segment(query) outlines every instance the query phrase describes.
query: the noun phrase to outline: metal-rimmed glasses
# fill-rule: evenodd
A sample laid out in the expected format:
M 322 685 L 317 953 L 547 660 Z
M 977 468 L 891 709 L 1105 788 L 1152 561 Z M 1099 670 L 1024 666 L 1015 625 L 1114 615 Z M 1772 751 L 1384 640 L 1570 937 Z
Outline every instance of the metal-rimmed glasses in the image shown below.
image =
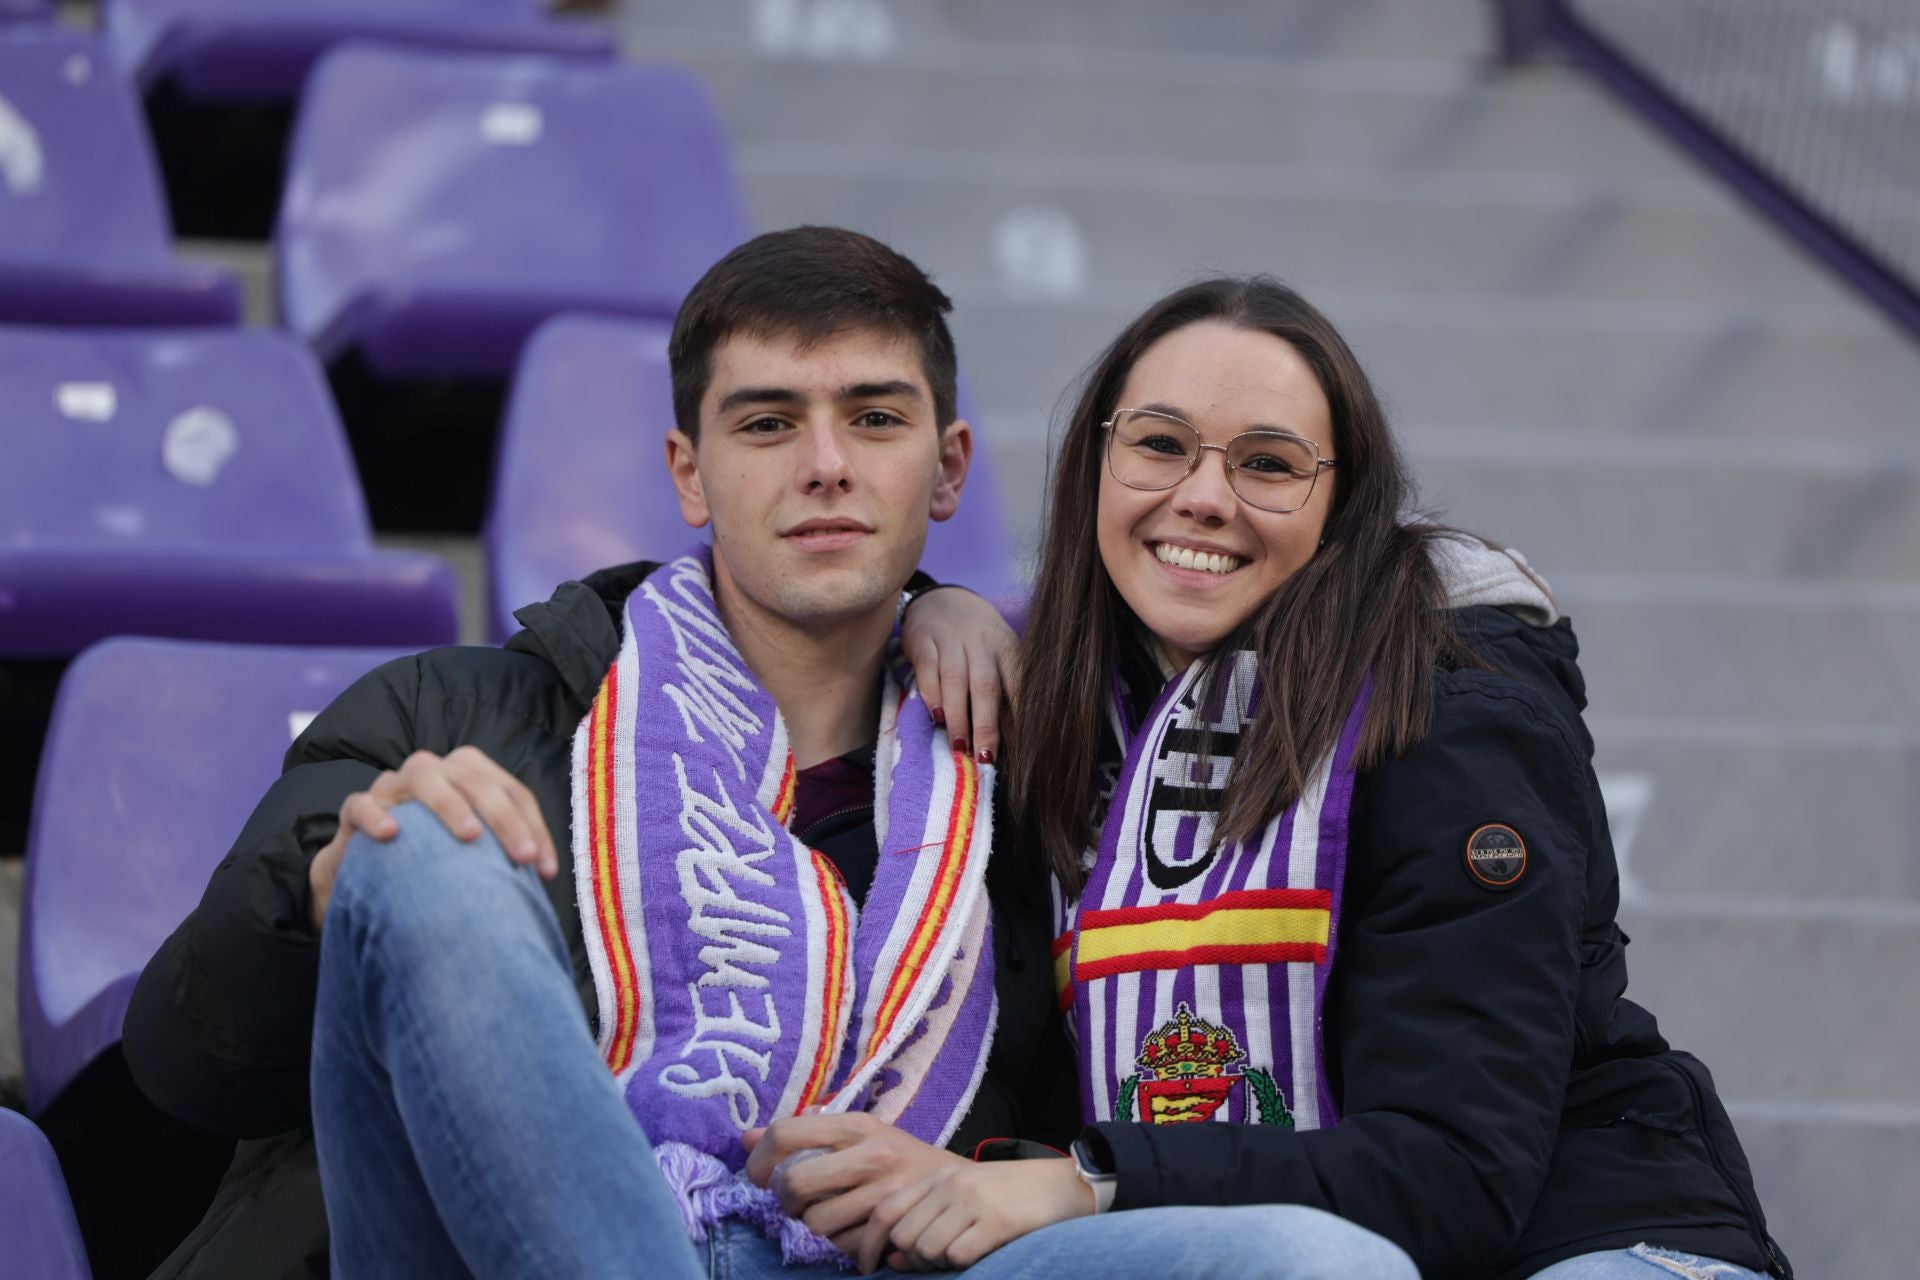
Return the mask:
M 1153 409 L 1120 409 L 1101 428 L 1108 433 L 1107 455 L 1109 468 L 1115 479 L 1127 487 L 1149 491 L 1170 490 L 1196 471 L 1206 450 L 1223 453 L 1229 484 L 1239 498 L 1255 508 L 1274 513 L 1290 513 L 1301 509 L 1310 499 L 1320 471 L 1336 466 L 1336 461 L 1319 457 L 1317 444 L 1289 432 L 1265 428 L 1243 431 L 1224 445 L 1204 443 L 1197 429 L 1182 419 Z

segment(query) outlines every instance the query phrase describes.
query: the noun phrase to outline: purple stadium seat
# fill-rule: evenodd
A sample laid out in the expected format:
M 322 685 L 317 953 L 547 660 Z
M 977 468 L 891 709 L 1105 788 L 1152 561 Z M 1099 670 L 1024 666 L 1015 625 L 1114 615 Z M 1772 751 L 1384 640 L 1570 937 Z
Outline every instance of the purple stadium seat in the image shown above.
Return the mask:
M 63 678 L 39 772 L 26 859 L 20 942 L 20 1020 L 29 1109 L 38 1114 L 99 1051 L 118 1041 L 132 985 L 159 945 L 196 904 L 214 867 L 230 848 L 254 805 L 279 774 L 283 753 L 306 722 L 355 679 L 399 651 L 334 648 L 298 649 L 115 638 L 83 652 Z
M 451 568 L 434 556 L 374 550 L 352 462 L 324 383 L 309 352 L 281 334 L 229 330 L 133 331 L 0 329 L 0 595 L 0 657 L 61 657 L 111 633 L 278 643 L 422 645 L 451 642 L 458 635 L 457 585 Z
M 112 70 L 99 44 L 84 34 L 50 24 L 17 23 L 0 26 L 0 323 L 149 325 L 238 323 L 242 301 L 238 282 L 229 271 L 173 260 L 169 224 L 147 135 L 128 88 Z
M 304 94 L 290 157 L 276 243 L 283 320 L 329 362 L 357 348 L 375 373 L 392 378 L 505 378 L 525 338 L 544 320 L 568 309 L 669 319 L 693 281 L 745 235 L 747 225 L 719 118 L 701 82 L 685 68 L 473 55 L 436 55 L 351 45 L 326 56 Z
M 512 610 L 546 598 L 554 586 L 604 566 L 642 558 L 661 559 L 677 555 L 697 539 L 680 515 L 664 460 L 664 437 L 673 424 L 664 324 L 568 315 L 549 322 L 528 343 L 516 376 L 503 430 L 485 536 L 490 578 L 490 624 L 497 640 L 516 630 Z M 960 511 L 952 520 L 932 526 L 922 565 L 934 578 L 966 585 L 1005 605 L 1020 593 L 1011 542 L 985 431 L 970 410 L 963 390 L 961 412 L 975 427 L 976 451 Z
M 42 1280 L 90 1280 L 91 1273 L 61 1169 L 50 1145 L 34 1124 L 18 1112 L 0 1109 L 0 1242 L 4 1242 L 5 1274 Z
M 552 18 L 544 0 L 103 0 L 106 35 L 119 66 L 145 89 L 170 78 L 195 98 L 230 100 L 294 98 L 315 61 L 334 45 L 361 37 L 387 44 L 609 58 L 618 48 L 613 31 L 604 24 Z

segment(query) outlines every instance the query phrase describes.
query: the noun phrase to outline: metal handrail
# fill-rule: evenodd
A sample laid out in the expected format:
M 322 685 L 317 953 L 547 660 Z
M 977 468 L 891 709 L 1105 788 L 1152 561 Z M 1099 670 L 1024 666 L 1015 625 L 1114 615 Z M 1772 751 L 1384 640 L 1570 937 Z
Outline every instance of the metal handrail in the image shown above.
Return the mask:
M 1578 13 L 1568 0 L 1494 0 L 1501 61 L 1512 67 L 1535 59 L 1550 46 L 1558 49 L 1640 117 L 1723 182 L 1787 238 L 1834 273 L 1916 342 L 1920 342 L 1920 286 L 1836 219 L 1817 208 L 1753 152 L 1682 101 L 1616 43 Z

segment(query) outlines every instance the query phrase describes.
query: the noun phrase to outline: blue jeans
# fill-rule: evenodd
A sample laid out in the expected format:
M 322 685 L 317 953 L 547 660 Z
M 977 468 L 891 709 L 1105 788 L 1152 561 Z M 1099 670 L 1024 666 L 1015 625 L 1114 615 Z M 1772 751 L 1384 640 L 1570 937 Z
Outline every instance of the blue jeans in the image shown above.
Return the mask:
M 512 866 L 490 836 L 462 845 L 421 805 L 396 808 L 400 832 L 390 843 L 355 839 L 342 864 L 323 931 L 312 1066 L 312 1104 L 335 1276 L 610 1278 L 840 1280 L 835 1267 L 785 1268 L 775 1244 L 747 1226 L 726 1223 L 695 1247 L 651 1152 L 591 1038 L 572 982 L 570 960 L 545 890 L 532 871 Z M 1388 1241 L 1331 1215 L 1297 1206 L 1141 1209 L 1060 1223 L 1010 1243 L 966 1273 L 981 1280 L 1076 1274 L 1107 1280 L 1162 1280 L 1182 1276 L 1271 1276 L 1297 1280 L 1418 1280 L 1406 1255 Z
M 1768 1280 L 1763 1274 L 1715 1260 L 1641 1244 L 1631 1249 L 1588 1254 L 1562 1261 L 1536 1274 L 1532 1280 Z
M 1418 1280 L 1418 1272 L 1403 1251 L 1383 1238 L 1327 1212 L 1294 1204 L 1233 1207 L 1171 1207 L 1125 1211 L 1059 1222 L 1010 1242 L 963 1273 L 933 1273 L 977 1280 L 1049 1280 L 1077 1276 L 1085 1280 L 1172 1280 L 1193 1277 L 1260 1277 L 1275 1280 Z M 785 1268 L 777 1245 L 750 1227 L 730 1222 L 712 1233 L 705 1247 L 711 1280 L 848 1280 L 848 1274 L 832 1266 Z M 878 1277 L 904 1280 L 899 1273 L 883 1268 Z

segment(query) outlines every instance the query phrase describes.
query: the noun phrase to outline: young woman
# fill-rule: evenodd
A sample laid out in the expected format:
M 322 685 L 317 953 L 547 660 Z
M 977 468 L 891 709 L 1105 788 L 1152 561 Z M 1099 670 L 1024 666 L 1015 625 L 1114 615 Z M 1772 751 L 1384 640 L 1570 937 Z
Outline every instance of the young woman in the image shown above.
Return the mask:
M 1085 1127 L 1073 1154 L 1092 1198 L 1040 1195 L 1065 1177 L 984 1166 L 902 1194 L 876 1213 L 905 1262 L 963 1263 L 1058 1216 L 1162 1206 L 1290 1204 L 1326 1210 L 1401 1245 L 1428 1279 L 1790 1275 L 1766 1230 L 1744 1157 L 1705 1067 L 1663 1040 L 1651 1015 L 1627 1000 L 1617 872 L 1595 777 L 1571 630 L 1533 626 L 1498 608 L 1446 608 L 1432 528 L 1403 522 L 1411 490 L 1376 396 L 1350 349 L 1320 312 L 1277 282 L 1261 278 L 1202 282 L 1163 299 L 1130 325 L 1097 362 L 1063 436 L 1025 650 L 1008 800 L 1051 863 L 1061 903 L 1055 970 L 1076 1042 Z

